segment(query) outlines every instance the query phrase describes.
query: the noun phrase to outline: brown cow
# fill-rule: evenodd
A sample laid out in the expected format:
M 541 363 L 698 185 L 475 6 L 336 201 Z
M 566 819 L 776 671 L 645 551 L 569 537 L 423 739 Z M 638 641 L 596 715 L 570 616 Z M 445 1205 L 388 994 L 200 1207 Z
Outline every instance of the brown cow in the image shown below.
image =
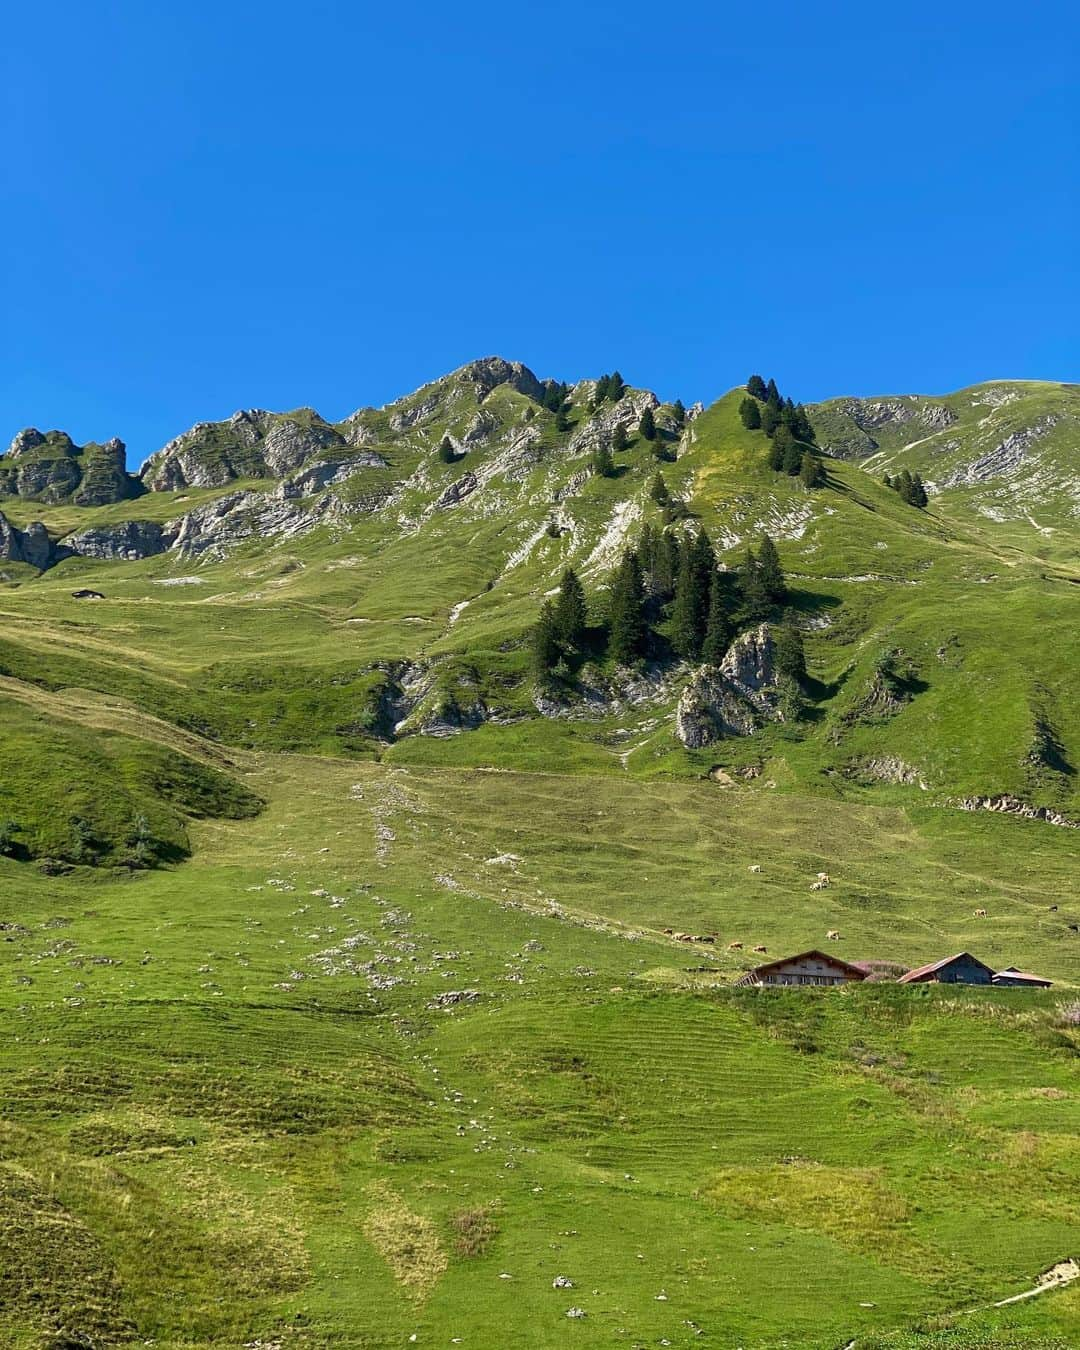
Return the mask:
M 767 950 L 766 946 L 758 945 L 759 946 L 754 946 L 752 950 L 756 954 L 766 954 Z
M 979 908 L 974 911 L 974 917 L 987 917 L 987 910 L 983 908 Z
M 736 941 L 728 944 L 728 951 L 738 951 L 743 949 L 743 943 Z
M 839 940 L 841 935 L 837 930 L 829 930 L 826 934 L 826 940 Z

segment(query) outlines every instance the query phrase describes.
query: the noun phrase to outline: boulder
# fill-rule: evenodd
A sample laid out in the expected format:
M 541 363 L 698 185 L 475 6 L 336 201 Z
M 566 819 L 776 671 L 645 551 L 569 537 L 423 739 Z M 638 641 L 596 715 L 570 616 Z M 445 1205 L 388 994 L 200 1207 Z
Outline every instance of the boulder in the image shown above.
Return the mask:
M 43 571 L 57 561 L 57 551 L 50 538 L 46 527 L 40 522 L 33 522 L 23 531 L 15 526 L 0 512 L 0 560 L 24 563 Z
M 675 732 L 680 741 L 689 748 L 700 748 L 726 736 L 751 736 L 765 720 L 781 720 L 776 691 L 772 639 L 768 625 L 764 623 L 736 638 L 718 667 L 702 666 L 694 674 L 681 695 L 676 710 Z

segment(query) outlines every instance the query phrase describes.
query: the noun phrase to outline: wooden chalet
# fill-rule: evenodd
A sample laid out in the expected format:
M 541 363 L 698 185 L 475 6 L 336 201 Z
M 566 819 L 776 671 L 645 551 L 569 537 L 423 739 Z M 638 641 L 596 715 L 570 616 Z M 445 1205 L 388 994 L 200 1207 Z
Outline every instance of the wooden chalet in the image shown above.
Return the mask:
M 762 964 L 747 972 L 737 981 L 737 985 L 766 987 L 779 986 L 835 986 L 866 979 L 867 971 L 854 964 L 817 950 L 812 950 Z
M 1050 980 L 1018 969 L 1011 966 L 993 975 L 992 983 L 996 986 L 1003 987 L 1030 988 L 1049 988 L 1053 984 Z
M 963 952 L 910 971 L 899 978 L 899 984 L 932 982 L 943 983 L 988 986 L 994 981 L 994 971 L 969 953 Z

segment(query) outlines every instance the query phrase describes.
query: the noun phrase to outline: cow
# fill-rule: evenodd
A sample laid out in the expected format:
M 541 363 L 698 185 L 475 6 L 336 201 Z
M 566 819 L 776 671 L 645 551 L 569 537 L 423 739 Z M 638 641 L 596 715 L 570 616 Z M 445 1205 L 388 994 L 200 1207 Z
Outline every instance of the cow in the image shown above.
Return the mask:
M 817 879 L 827 885 L 831 884 L 831 879 L 828 873 L 824 872 L 819 872 L 817 875 Z
M 743 948 L 743 943 L 739 941 L 728 943 L 728 951 L 741 951 Z
M 703 935 L 698 938 L 698 941 L 708 944 L 714 944 L 716 940 L 714 936 L 708 935 Z
M 983 918 L 987 917 L 987 912 L 985 908 L 978 908 L 974 910 L 973 917 Z
M 767 947 L 762 945 L 757 945 L 752 949 L 755 954 L 767 954 Z
M 669 936 L 673 936 L 673 929 L 669 927 L 663 930 L 664 934 Z
M 829 930 L 826 934 L 826 940 L 840 940 L 840 933 L 836 930 Z
M 754 865 L 750 866 L 748 870 L 752 873 L 760 873 L 762 869 L 760 865 Z
M 810 890 L 813 892 L 820 892 L 827 888 L 827 883 L 822 881 L 817 881 L 811 884 Z

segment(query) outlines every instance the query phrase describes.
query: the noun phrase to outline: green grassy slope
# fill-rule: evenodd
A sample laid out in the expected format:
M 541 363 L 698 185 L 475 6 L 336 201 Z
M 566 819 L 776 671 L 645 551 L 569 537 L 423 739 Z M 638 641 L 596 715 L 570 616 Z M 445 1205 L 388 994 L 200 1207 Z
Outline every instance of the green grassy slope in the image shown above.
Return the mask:
M 653 447 L 634 437 L 610 480 L 589 475 L 587 388 L 576 390 L 565 434 L 528 393 L 504 382 L 482 396 L 460 374 L 335 428 L 384 458 L 329 491 L 356 511 L 326 514 L 319 526 L 131 563 L 70 559 L 40 575 L 14 569 L 0 596 L 0 815 L 18 822 L 16 857 L 0 858 L 1 1143 L 0 1340 L 20 1350 L 152 1342 L 164 1350 L 467 1344 L 788 1346 L 1062 1350 L 1080 1339 L 1080 1285 L 999 1311 L 988 1308 L 1077 1250 L 1080 939 L 1075 830 L 956 806 L 958 797 L 1004 793 L 1078 817 L 1075 602 L 1063 514 L 1046 557 L 1022 529 L 938 497 L 916 512 L 853 460 L 828 459 L 828 486 L 814 494 L 766 467 L 764 436 L 741 428 L 736 390 L 671 436 L 664 477 L 734 564 L 764 528 L 776 536 L 805 636 L 811 679 L 806 717 L 689 752 L 674 737 L 673 708 L 688 671 L 670 667 L 634 696 L 602 662 L 591 675 L 620 696 L 563 718 L 538 716 L 523 642 L 543 597 L 569 563 L 582 572 L 596 617 L 617 554 L 658 511 L 649 497 Z M 881 985 L 779 997 L 732 987 L 757 945 L 773 954 L 822 944 L 831 929 L 840 956 L 918 963 L 964 948 L 1053 977 L 1050 993 L 939 991 Z M 55 538 L 129 519 L 169 520 L 220 498 L 223 487 L 159 492 L 93 510 L 8 499 L 0 507 L 16 525 L 43 518 Z M 423 735 L 433 716 L 477 708 L 458 735 Z M 886 657 L 905 671 L 894 703 L 877 698 Z M 153 839 L 157 868 L 132 870 L 132 848 Z M 447 433 L 467 448 L 449 465 L 435 451 Z M 711 945 L 677 943 L 664 929 L 717 935 Z M 447 505 L 447 486 L 477 485 Z M 262 479 L 258 504 L 280 500 Z

